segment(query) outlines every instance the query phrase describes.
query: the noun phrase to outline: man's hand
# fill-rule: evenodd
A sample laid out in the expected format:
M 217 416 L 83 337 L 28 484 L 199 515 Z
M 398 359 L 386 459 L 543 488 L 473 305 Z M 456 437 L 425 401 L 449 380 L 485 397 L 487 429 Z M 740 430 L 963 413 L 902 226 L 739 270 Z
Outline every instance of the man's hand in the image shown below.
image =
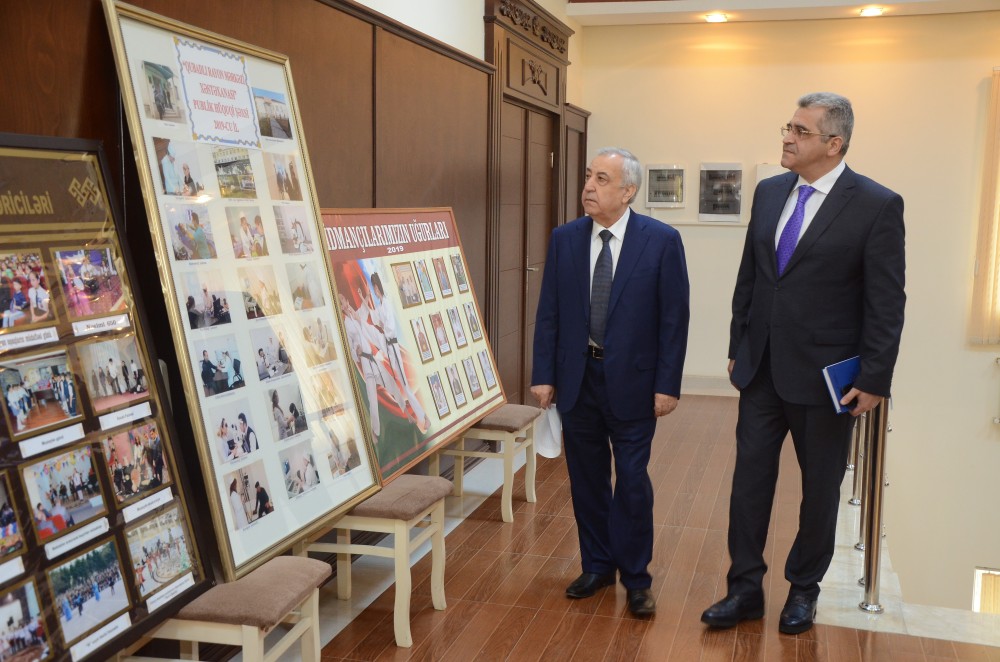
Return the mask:
M 670 414 L 678 406 L 678 399 L 673 396 L 664 394 L 656 393 L 654 396 L 654 413 L 656 417 L 661 417 Z
M 882 397 L 877 395 L 861 391 L 856 388 L 852 388 L 840 401 L 841 404 L 846 406 L 857 397 L 857 404 L 849 410 L 852 416 L 856 417 L 871 410 L 878 404 Z
M 533 397 L 538 401 L 539 405 L 542 409 L 546 409 L 554 402 L 555 387 L 551 385 L 535 385 L 530 387 L 530 391 Z
M 727 368 L 730 381 L 734 388 L 740 390 L 738 386 L 732 382 L 732 374 L 734 369 L 735 363 L 735 359 L 730 359 Z

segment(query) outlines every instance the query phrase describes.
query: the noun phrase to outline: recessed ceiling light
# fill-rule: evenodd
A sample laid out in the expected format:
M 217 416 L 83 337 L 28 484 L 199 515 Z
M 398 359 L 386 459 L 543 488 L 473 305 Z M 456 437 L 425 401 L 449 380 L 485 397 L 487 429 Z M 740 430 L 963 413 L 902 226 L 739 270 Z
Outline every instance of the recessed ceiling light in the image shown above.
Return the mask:
M 882 16 L 885 11 L 883 7 L 868 7 L 861 9 L 859 13 L 861 17 L 875 17 Z
M 722 13 L 712 13 L 705 16 L 705 20 L 710 23 L 722 23 L 727 22 L 728 18 L 726 14 Z

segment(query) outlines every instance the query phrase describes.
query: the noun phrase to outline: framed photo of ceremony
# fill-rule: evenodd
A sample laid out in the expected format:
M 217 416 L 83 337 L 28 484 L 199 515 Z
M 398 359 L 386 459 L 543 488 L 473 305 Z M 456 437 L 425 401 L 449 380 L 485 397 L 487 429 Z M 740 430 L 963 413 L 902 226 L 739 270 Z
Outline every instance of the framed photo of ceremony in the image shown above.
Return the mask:
M 342 327 L 328 264 L 318 242 L 321 235 L 315 189 L 288 57 L 112 0 L 103 0 L 146 207 L 157 267 L 166 294 L 168 318 L 215 530 L 219 532 L 222 568 L 229 579 L 241 576 L 315 533 L 328 528 L 335 519 L 381 487 L 370 430 L 342 343 Z M 341 471 L 323 460 L 329 453 L 352 456 L 350 470 Z M 406 281 L 415 298 L 421 297 L 415 272 Z M 288 472 L 293 456 L 302 477 Z
M 322 209 L 323 229 L 322 240 L 332 271 L 343 320 L 351 373 L 370 416 L 382 480 L 389 481 L 435 452 L 440 444 L 454 438 L 505 401 L 505 394 L 495 378 L 495 360 L 483 327 L 477 300 L 471 285 L 454 217 L 450 208 L 412 209 Z
M 102 150 L 96 141 L 0 134 L 0 179 L 18 198 L 0 202 L 0 391 L 3 397 L 0 436 L 0 598 L 7 618 L 32 629 L 17 641 L 11 659 L 103 660 L 137 640 L 211 585 L 213 572 L 203 559 L 212 534 L 189 509 L 187 474 L 173 463 L 178 441 L 159 371 L 149 370 L 158 363 L 148 339 L 148 325 L 140 297 L 132 285 L 135 270 L 120 238 L 121 223 Z M 197 538 L 189 547 L 183 572 L 161 577 L 160 592 L 143 594 L 124 573 L 120 551 L 126 549 L 128 528 L 144 518 L 159 518 L 164 511 L 176 511 Z

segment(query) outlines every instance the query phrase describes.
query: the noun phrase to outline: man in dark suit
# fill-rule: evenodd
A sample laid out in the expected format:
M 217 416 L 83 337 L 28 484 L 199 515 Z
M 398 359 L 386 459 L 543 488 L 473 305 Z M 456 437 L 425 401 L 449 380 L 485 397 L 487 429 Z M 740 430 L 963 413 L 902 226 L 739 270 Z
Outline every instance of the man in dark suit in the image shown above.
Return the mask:
M 728 369 L 732 383 L 741 393 L 736 432 L 737 453 L 730 505 L 728 595 L 703 613 L 702 622 L 715 627 L 732 627 L 740 621 L 764 616 L 763 578 L 767 568 L 763 555 L 777 477 L 780 448 L 790 430 L 803 479 L 799 530 L 786 561 L 785 576 L 792 586 L 779 620 L 779 631 L 794 635 L 813 627 L 820 582 L 832 561 L 841 484 L 847 464 L 852 418 L 873 408 L 889 391 L 902 328 L 905 298 L 903 201 L 899 195 L 847 168 L 842 159 L 849 146 L 854 120 L 850 102 L 837 94 L 820 93 L 803 96 L 789 124 L 783 127 L 782 165 L 793 172 L 763 180 L 757 188 L 734 294 Z M 841 403 L 851 406 L 851 416 L 836 414 L 822 374 L 824 367 L 859 354 L 861 371 Z
M 653 492 L 647 469 L 657 417 L 668 414 L 678 405 L 689 318 L 689 290 L 683 246 L 677 230 L 629 209 L 641 185 L 642 166 L 627 150 L 609 148 L 599 151 L 587 170 L 581 201 L 588 215 L 556 228 L 550 240 L 536 318 L 531 392 L 544 409 L 555 401 L 562 416 L 566 454 L 581 551 L 583 573 L 565 590 L 569 598 L 584 598 L 615 582 L 619 571 L 633 615 L 651 615 L 656 611 L 648 569 L 653 547 Z M 615 486 L 611 482 L 612 454 L 615 468 Z

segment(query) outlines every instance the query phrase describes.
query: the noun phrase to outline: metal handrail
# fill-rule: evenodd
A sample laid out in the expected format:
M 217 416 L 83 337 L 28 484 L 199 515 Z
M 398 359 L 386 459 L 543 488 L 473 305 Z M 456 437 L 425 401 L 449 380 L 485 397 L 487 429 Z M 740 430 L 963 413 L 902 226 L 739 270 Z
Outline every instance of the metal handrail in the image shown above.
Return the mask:
M 865 458 L 864 513 L 862 520 L 864 531 L 864 575 L 862 579 L 865 591 L 864 599 L 859 605 L 860 610 L 877 615 L 885 610 L 879 603 L 879 582 L 883 504 L 883 496 L 885 464 L 885 452 L 888 430 L 888 406 L 886 398 L 882 398 L 877 406 L 871 411 L 867 421 L 868 451 Z

